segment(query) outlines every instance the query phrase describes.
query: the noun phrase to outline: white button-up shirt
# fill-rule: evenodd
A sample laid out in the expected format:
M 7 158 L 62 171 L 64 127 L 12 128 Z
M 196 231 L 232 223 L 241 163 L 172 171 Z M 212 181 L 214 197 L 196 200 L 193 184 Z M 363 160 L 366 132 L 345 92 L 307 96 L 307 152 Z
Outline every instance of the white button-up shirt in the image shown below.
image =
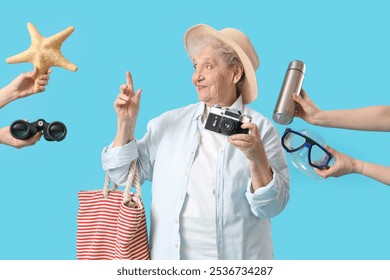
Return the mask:
M 216 231 L 216 211 L 216 203 L 215 192 L 217 163 L 221 149 L 226 140 L 226 136 L 203 129 L 200 133 L 200 141 L 191 167 L 187 189 L 187 193 L 183 207 L 181 211 L 180 224 L 180 237 L 181 241 L 180 252 L 180 258 L 187 260 L 197 260 L 218 259 Z M 205 106 L 202 122 L 205 123 L 208 114 L 209 108 Z
M 206 105 L 202 102 L 167 112 L 149 122 L 145 136 L 140 140 L 134 140 L 122 147 L 104 147 L 102 154 L 103 169 L 108 171 L 112 181 L 120 185 L 125 184 L 131 160 L 138 159 L 141 184 L 145 180 L 152 180 L 151 225 L 150 237 L 151 253 L 152 259 L 180 259 L 180 248 L 181 244 L 180 227 L 181 214 L 186 196 L 190 172 L 200 140 L 200 132 L 204 129 L 201 119 Z M 240 96 L 231 107 L 251 116 L 253 122 L 258 126 L 263 145 L 273 172 L 273 180 L 266 186 L 258 189 L 252 194 L 249 161 L 241 151 L 225 140 L 220 150 L 216 165 L 215 206 L 215 217 L 216 243 L 218 259 L 273 259 L 273 251 L 270 218 L 280 213 L 285 207 L 289 198 L 289 175 L 285 156 L 280 143 L 280 139 L 276 129 L 269 120 L 257 112 L 243 105 Z

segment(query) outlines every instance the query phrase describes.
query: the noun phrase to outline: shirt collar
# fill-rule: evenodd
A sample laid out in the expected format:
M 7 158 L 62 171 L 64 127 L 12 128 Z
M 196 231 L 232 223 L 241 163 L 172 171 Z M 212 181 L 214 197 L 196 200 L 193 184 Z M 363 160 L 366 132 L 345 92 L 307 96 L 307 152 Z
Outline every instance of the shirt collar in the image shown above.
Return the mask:
M 203 102 L 200 102 L 195 111 L 193 120 L 195 121 L 196 120 L 204 114 L 206 104 L 202 101 Z M 235 109 L 241 112 L 242 115 L 243 111 L 243 105 L 242 96 L 240 95 L 236 100 L 229 108 L 230 109 Z
M 193 120 L 195 121 L 200 117 L 203 115 L 205 107 L 205 103 L 203 101 L 201 102 L 200 102 L 196 109 Z
M 244 105 L 242 99 L 242 95 L 240 95 L 232 105 L 229 109 L 235 109 L 241 112 L 241 114 L 243 113 Z

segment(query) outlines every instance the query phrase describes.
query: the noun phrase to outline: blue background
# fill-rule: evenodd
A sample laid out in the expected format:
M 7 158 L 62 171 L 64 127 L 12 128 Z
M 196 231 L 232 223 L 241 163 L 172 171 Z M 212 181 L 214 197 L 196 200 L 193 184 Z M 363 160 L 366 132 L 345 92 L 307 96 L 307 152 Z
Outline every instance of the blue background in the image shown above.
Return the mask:
M 202 1 L 107 1 L 103 4 L 89 1 L 7 1 L 1 4 L 0 31 L 0 87 L 4 86 L 22 72 L 31 71 L 32 64 L 8 65 L 4 59 L 28 48 L 30 41 L 26 26 L 27 21 L 34 23 L 43 36 L 48 37 L 71 25 L 75 26 L 75 31 L 62 46 L 63 55 L 80 68 L 76 73 L 55 67 L 46 92 L 14 102 L 0 110 L 0 127 L 6 126 L 16 119 L 27 118 L 32 121 L 43 118 L 49 121 L 60 120 L 68 126 L 68 136 L 62 143 L 50 143 L 43 139 L 34 146 L 19 150 L 6 146 L 0 146 L 1 187 L 0 204 L 0 259 L 75 259 L 76 223 L 78 205 L 77 191 L 101 188 L 104 178 L 100 158 L 101 149 L 112 141 L 116 130 L 116 116 L 112 105 L 121 84 L 125 82 L 125 70 L 132 71 L 136 88 L 143 88 L 141 109 L 136 131 L 136 137 L 142 137 L 148 121 L 167 110 L 197 102 L 197 95 L 191 83 L 192 66 L 183 47 L 183 34 L 191 26 L 198 23 L 206 23 L 216 28 L 235 27 L 245 32 L 251 38 L 262 63 L 258 72 L 259 98 L 249 106 L 271 118 L 287 65 L 292 59 L 302 59 L 308 67 L 303 86 L 321 109 L 344 109 L 389 103 L 388 77 L 390 63 L 388 29 L 390 25 L 389 6 L 385 1 Z M 309 178 L 298 171 L 289 162 L 291 175 L 291 197 L 287 208 L 273 220 L 273 234 L 276 259 L 390 259 L 389 187 L 362 176 L 352 175 L 320 181 Z M 323 136 L 331 146 L 354 157 L 389 166 L 389 133 L 364 132 L 315 127 L 296 119 L 290 127 L 297 129 L 311 128 Z M 145 204 L 150 203 L 150 183 L 143 185 Z M 277 125 L 280 134 L 286 127 Z

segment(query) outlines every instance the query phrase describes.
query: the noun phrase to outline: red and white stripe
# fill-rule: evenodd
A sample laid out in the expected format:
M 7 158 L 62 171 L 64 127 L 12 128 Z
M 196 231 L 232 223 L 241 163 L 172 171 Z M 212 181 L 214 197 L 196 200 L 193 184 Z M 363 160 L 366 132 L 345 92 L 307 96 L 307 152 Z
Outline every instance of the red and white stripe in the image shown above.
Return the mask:
M 150 259 L 145 212 L 141 200 L 138 208 L 129 208 L 123 204 L 123 192 L 118 190 L 110 192 L 108 198 L 103 198 L 103 191 L 83 191 L 78 194 L 80 204 L 77 221 L 78 225 L 77 236 L 77 259 L 82 260 L 104 260 L 117 259 L 140 260 L 146 260 Z

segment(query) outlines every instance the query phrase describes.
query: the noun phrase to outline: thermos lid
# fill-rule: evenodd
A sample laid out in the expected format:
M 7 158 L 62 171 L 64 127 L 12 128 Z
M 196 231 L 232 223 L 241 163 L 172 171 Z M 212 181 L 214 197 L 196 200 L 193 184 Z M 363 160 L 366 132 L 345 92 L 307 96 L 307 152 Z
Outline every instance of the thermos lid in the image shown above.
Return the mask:
M 293 60 L 295 61 L 291 61 L 288 67 L 288 70 L 292 69 L 297 70 L 303 73 L 304 74 L 305 74 L 305 70 L 306 66 L 305 65 L 302 61 L 298 60 Z

